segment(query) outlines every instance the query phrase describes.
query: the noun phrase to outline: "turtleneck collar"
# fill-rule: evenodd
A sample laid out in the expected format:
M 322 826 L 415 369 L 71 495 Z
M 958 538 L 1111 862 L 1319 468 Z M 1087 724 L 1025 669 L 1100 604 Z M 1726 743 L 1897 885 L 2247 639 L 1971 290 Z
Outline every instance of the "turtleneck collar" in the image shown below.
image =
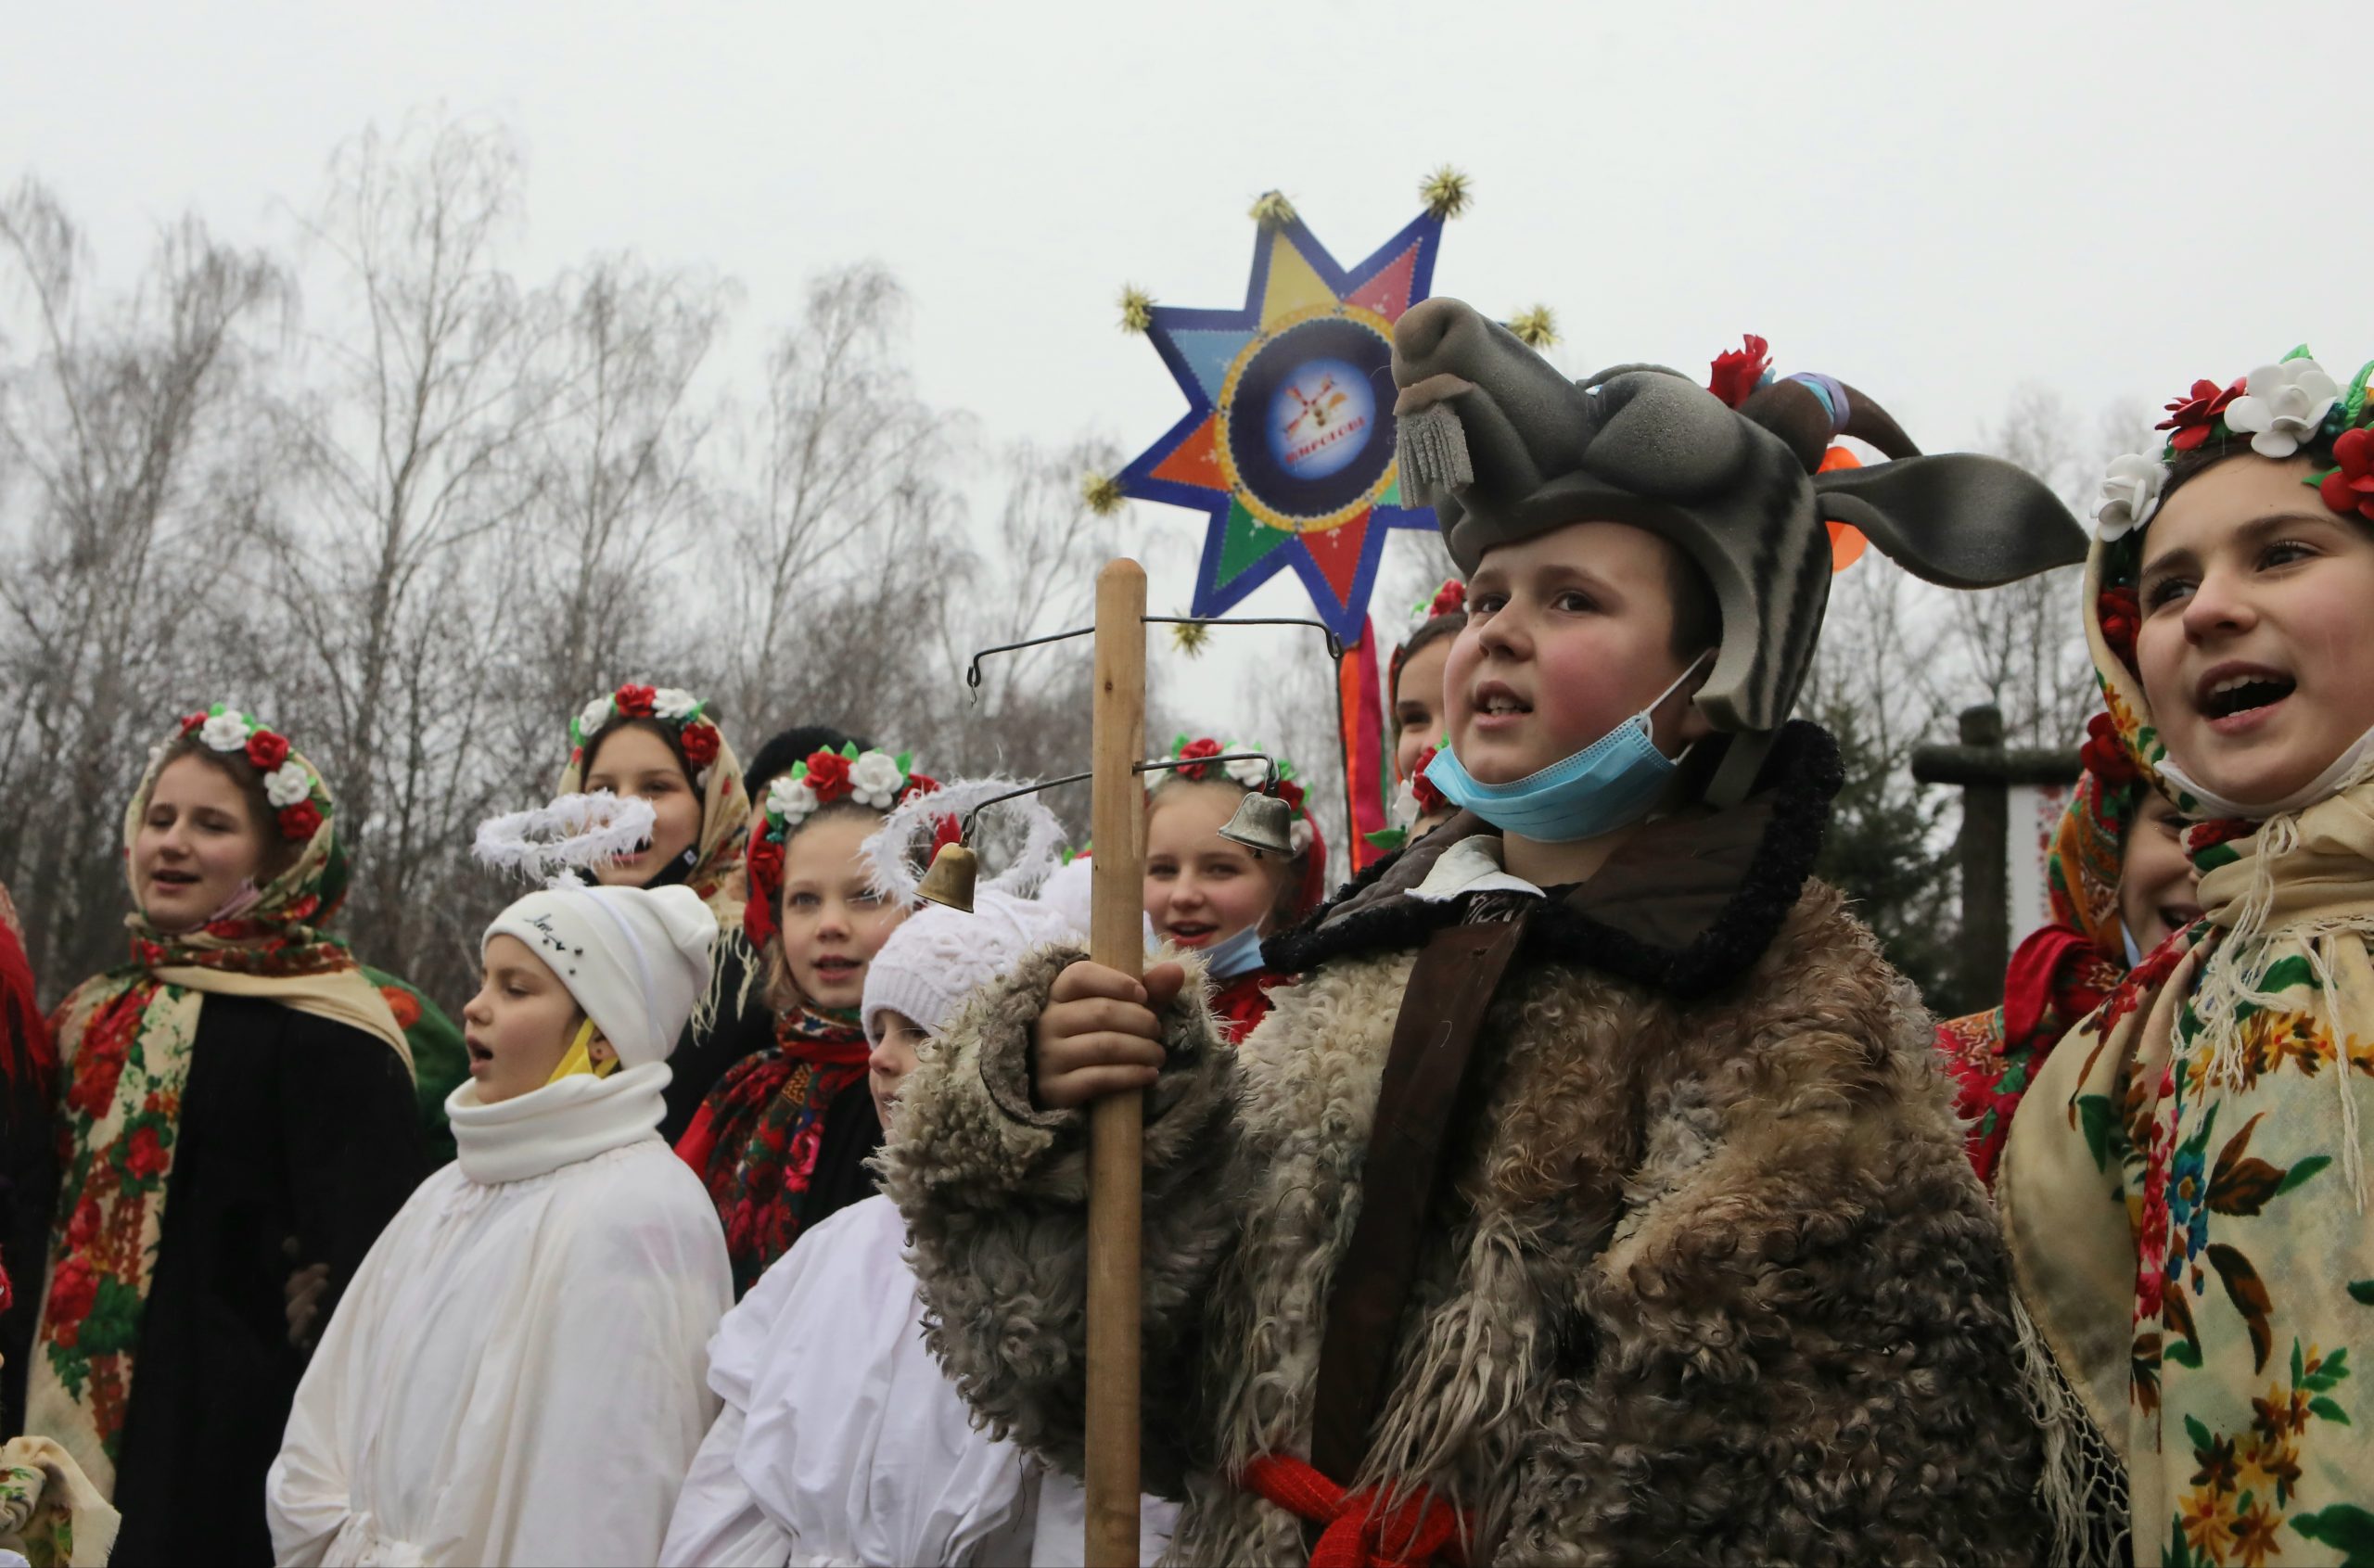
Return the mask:
M 466 1080 L 450 1094 L 445 1104 L 461 1170 L 473 1182 L 491 1185 L 527 1179 L 657 1135 L 664 1111 L 662 1091 L 672 1077 L 665 1062 L 625 1067 L 604 1079 L 576 1075 L 491 1106 L 479 1102 L 475 1080 Z

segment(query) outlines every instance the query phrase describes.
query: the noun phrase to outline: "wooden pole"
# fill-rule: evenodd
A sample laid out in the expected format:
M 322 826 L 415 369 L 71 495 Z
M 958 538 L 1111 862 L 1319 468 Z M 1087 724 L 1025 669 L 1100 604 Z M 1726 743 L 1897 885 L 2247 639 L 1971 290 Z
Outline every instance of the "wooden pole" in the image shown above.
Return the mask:
M 1091 1106 L 1085 1437 L 1087 1568 L 1137 1568 L 1140 1523 L 1142 1181 L 1143 1095 L 1134 1091 L 1107 1097 Z M 1091 960 L 1133 976 L 1142 973 L 1143 782 L 1137 770 L 1144 752 L 1146 577 L 1139 563 L 1124 558 L 1109 562 L 1099 574 L 1096 592 L 1092 731 Z

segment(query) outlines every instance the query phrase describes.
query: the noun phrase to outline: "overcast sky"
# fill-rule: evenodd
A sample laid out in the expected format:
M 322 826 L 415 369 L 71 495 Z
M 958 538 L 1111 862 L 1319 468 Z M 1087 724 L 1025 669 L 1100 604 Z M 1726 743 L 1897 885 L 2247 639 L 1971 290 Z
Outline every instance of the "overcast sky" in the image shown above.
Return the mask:
M 318 4 L 125 6 L 83 3 L 14 6 L 0 59 L 0 168 L 51 181 L 119 277 L 160 223 L 194 206 L 230 238 L 286 240 L 280 202 L 310 199 L 332 145 L 375 119 L 390 127 L 419 108 L 501 118 L 528 147 L 530 226 L 517 268 L 538 279 L 598 249 L 717 269 L 744 284 L 738 352 L 795 314 L 807 275 L 864 257 L 887 262 L 915 299 L 914 362 L 927 398 L 973 412 L 992 440 L 1104 434 L 1132 452 L 1166 429 L 1183 405 L 1150 347 L 1114 329 L 1114 294 L 1126 279 L 1179 306 L 1237 304 L 1252 250 L 1251 198 L 1279 186 L 1342 262 L 1360 258 L 1415 213 L 1420 176 L 1447 160 L 1473 177 L 1475 205 L 1446 236 L 1435 286 L 1500 316 L 1540 301 L 1557 311 L 1569 370 L 1644 358 L 1696 368 L 1748 328 L 1772 339 L 1781 370 L 1824 369 L 1874 394 L 1932 452 L 1973 440 L 2025 381 L 2051 386 L 2089 414 L 2118 398 L 2159 402 L 2201 374 L 2230 378 L 2306 339 L 2338 376 L 2374 353 L 2374 204 L 2365 200 L 2364 11 L 2341 5 L 1704 5 L 1283 3 L 901 5 Z M 1193 537 L 1196 516 L 1142 505 L 1142 525 Z M 1283 609 L 1299 591 L 1286 575 L 1247 607 Z

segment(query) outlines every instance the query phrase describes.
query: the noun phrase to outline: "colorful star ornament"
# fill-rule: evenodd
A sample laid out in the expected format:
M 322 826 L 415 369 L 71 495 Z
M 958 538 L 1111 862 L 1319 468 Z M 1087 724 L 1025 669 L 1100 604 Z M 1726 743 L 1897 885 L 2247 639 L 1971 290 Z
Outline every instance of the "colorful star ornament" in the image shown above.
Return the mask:
M 1219 617 L 1286 567 L 1301 577 L 1321 620 L 1348 643 L 1360 636 L 1387 529 L 1435 528 L 1431 508 L 1403 505 L 1395 458 L 1391 342 L 1394 325 L 1411 305 L 1427 298 L 1444 222 L 1465 203 L 1464 180 L 1446 170 L 1424 186 L 1428 209 L 1359 264 L 1342 268 L 1281 197 L 1265 197 L 1253 211 L 1259 225 L 1244 306 L 1237 310 L 1162 307 L 1134 289 L 1123 295 L 1124 326 L 1147 333 L 1190 403 L 1185 416 L 1111 481 L 1120 495 L 1204 511 L 1210 519 L 1191 614 Z

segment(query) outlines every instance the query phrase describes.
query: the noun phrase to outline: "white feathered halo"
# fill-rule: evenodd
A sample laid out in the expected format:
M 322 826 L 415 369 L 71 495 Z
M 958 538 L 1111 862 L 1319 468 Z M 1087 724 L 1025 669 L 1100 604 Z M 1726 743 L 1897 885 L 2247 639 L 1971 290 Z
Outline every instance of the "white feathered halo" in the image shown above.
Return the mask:
M 960 823 L 984 801 L 1023 786 L 1018 780 L 995 778 L 949 781 L 933 793 L 912 797 L 890 811 L 880 829 L 862 843 L 860 853 L 871 869 L 870 886 L 876 894 L 902 906 L 914 904 L 917 887 L 949 818 Z M 983 821 L 983 826 L 999 828 L 1001 842 L 1020 828 L 1019 840 L 999 872 L 980 884 L 985 889 L 1020 898 L 1027 897 L 1057 868 L 1066 833 L 1039 795 L 1025 795 L 999 804 Z
M 566 885 L 574 881 L 570 873 L 636 852 L 649 843 L 656 824 L 656 811 L 650 801 L 635 797 L 619 797 L 606 790 L 558 797 L 545 806 L 492 818 L 479 826 L 473 847 L 474 857 L 491 868 L 516 872 L 524 878 Z

